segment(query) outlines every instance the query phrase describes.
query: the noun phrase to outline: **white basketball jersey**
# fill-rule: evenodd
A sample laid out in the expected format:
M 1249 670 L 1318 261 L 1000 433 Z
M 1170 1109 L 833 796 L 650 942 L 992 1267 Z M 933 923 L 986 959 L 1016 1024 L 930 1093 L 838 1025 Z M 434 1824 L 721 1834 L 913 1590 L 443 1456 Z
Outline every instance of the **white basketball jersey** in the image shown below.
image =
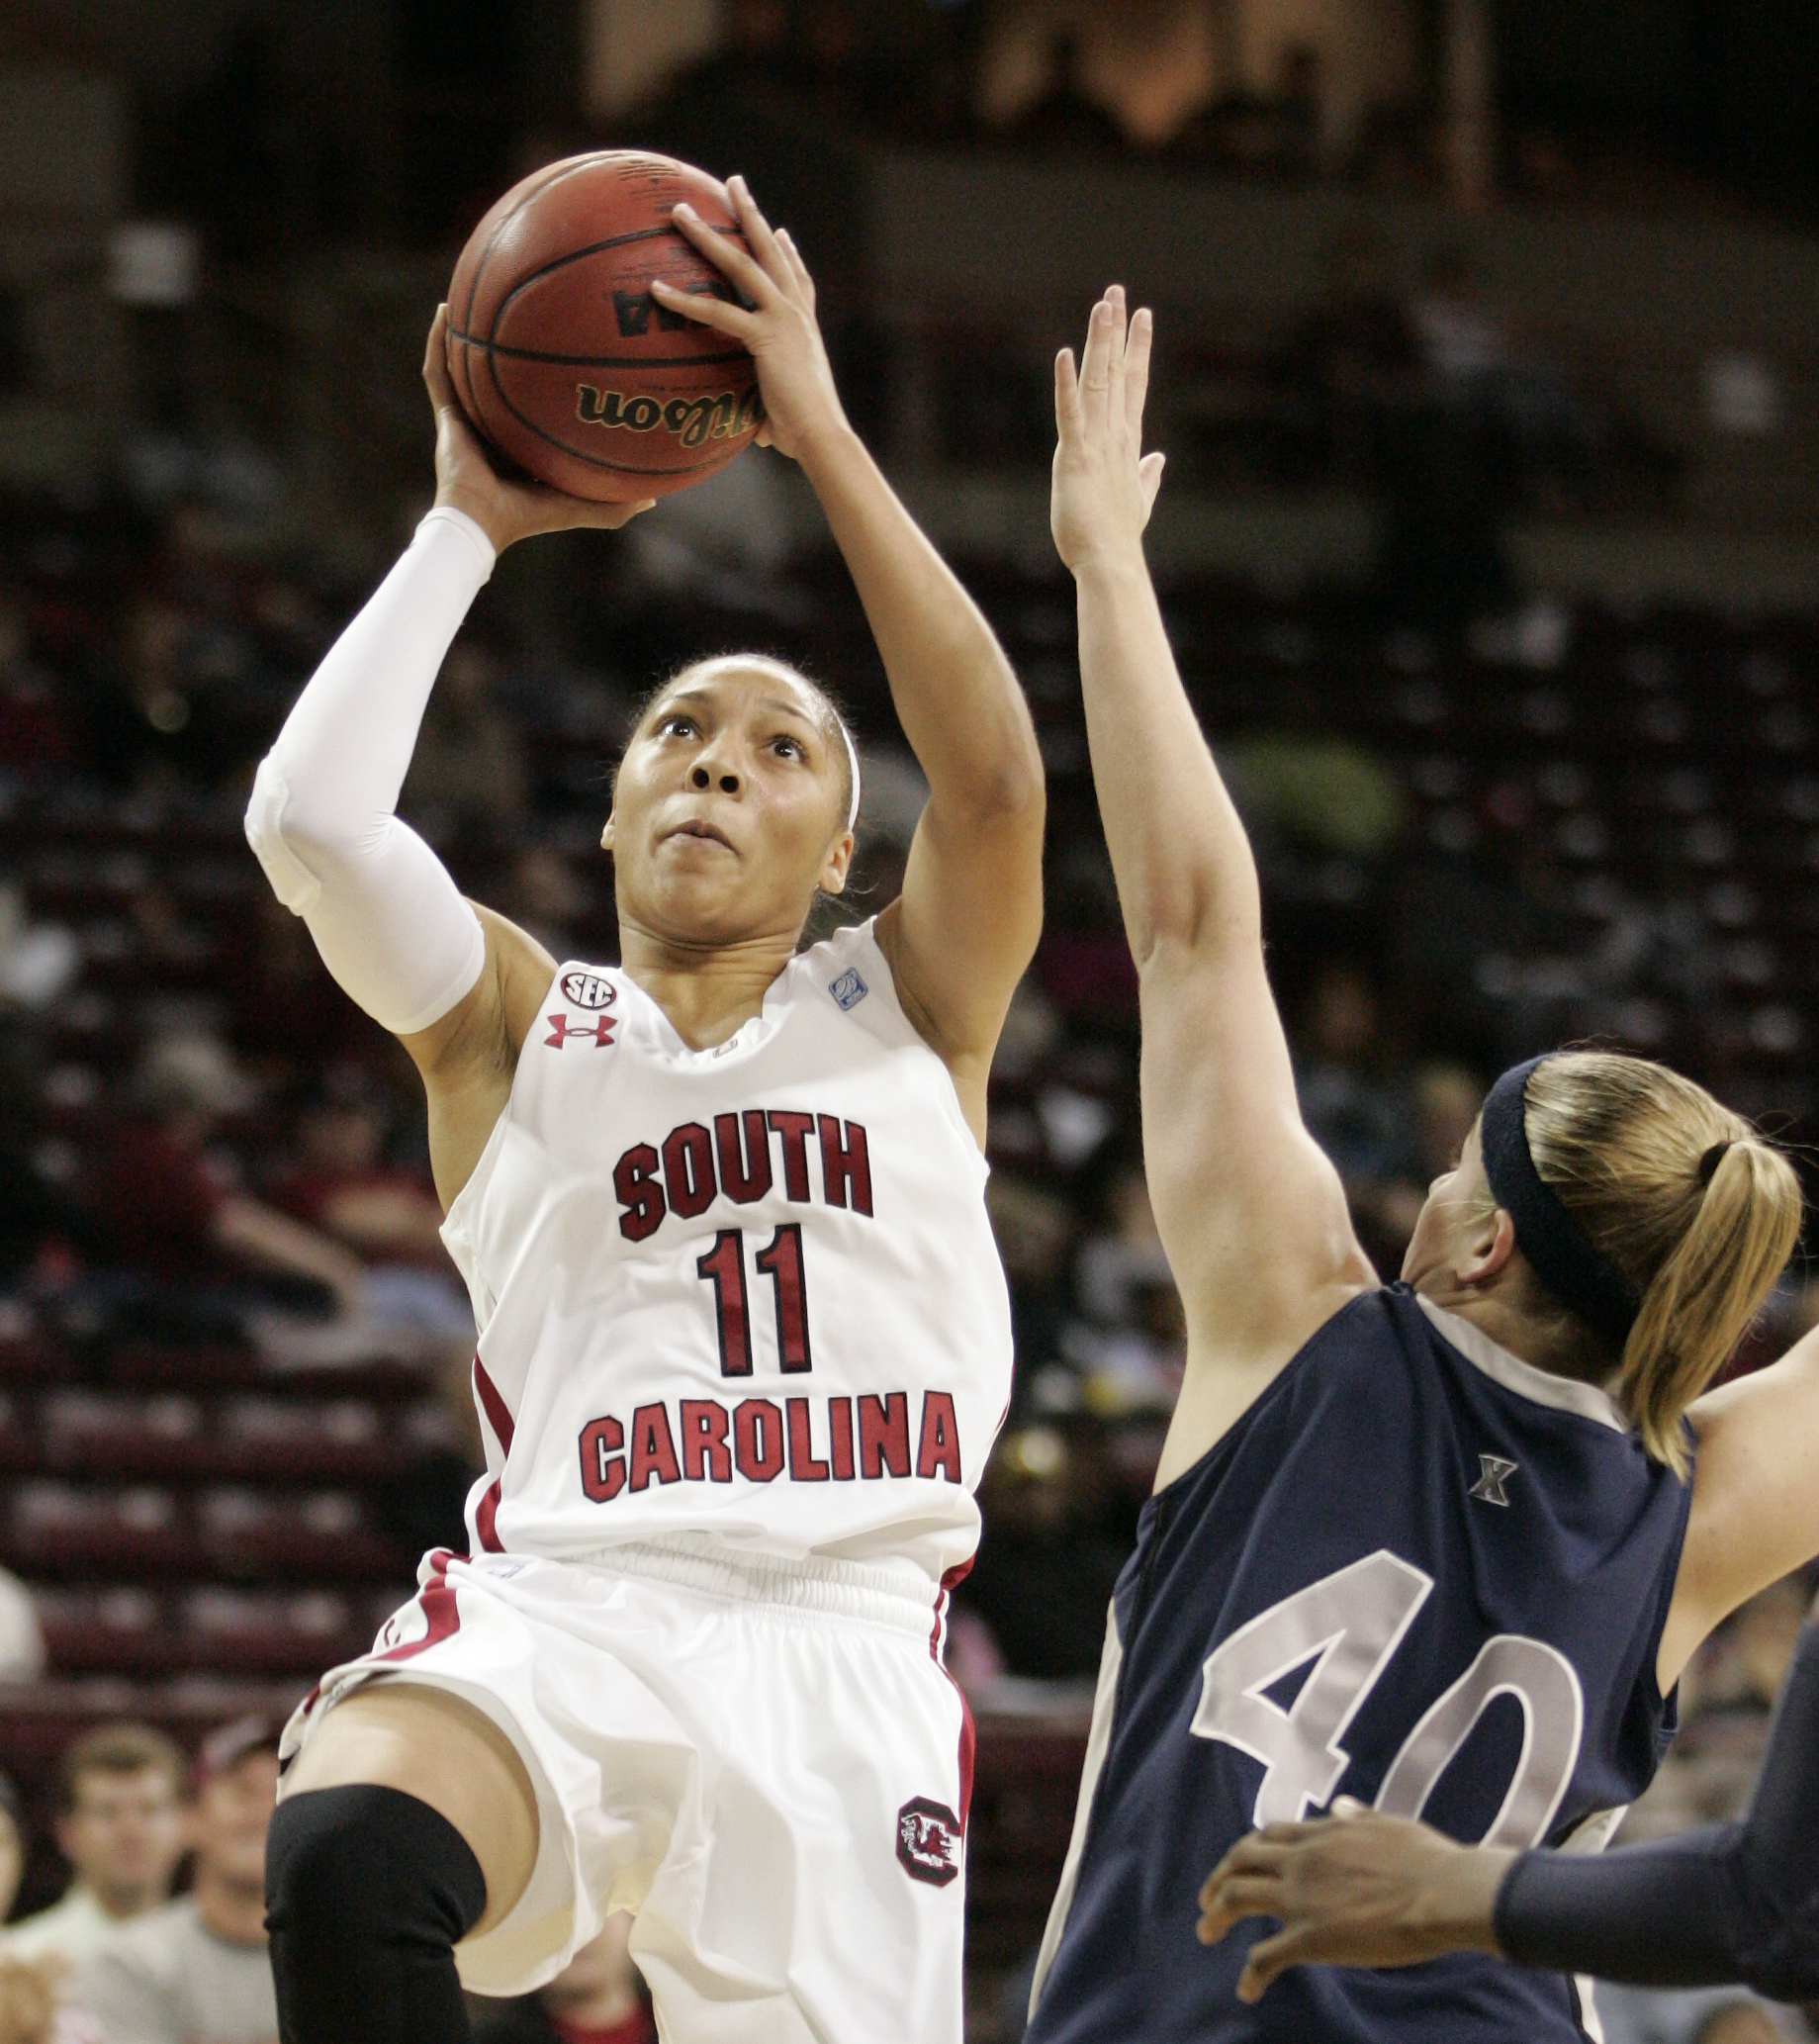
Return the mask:
M 979 1533 L 974 1490 L 1010 1397 L 1012 1347 L 1008 1294 L 982 1199 L 987 1172 L 945 1067 L 904 1015 L 869 922 L 796 956 L 769 988 L 762 1013 L 713 1051 L 688 1049 L 656 1004 L 619 969 L 561 966 L 520 1054 L 509 1100 L 442 1234 L 470 1288 L 480 1334 L 475 1375 L 489 1463 L 468 1504 L 473 1548 L 582 1560 L 624 1542 L 704 1533 L 752 1552 L 912 1562 L 936 1580 L 971 1556 Z

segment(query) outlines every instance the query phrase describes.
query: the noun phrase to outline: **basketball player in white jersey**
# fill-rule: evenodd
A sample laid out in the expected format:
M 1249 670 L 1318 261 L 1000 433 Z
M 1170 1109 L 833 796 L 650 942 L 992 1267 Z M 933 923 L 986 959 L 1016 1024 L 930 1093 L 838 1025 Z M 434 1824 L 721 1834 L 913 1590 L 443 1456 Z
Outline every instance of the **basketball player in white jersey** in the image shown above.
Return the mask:
M 409 549 L 314 677 L 257 777 L 247 832 L 281 899 L 303 916 L 341 986 L 406 1043 L 426 1081 L 433 1170 L 480 1328 L 475 1377 L 489 1463 L 469 1505 L 470 1556 L 436 1553 L 369 1655 L 329 1674 L 293 1721 L 269 1863 L 272 1947 L 286 2044 L 466 2037 L 460 1987 L 518 1994 L 551 1978 L 623 1907 L 666 2040 L 957 2040 L 969 1725 L 939 1661 L 946 1590 L 976 1546 L 975 1486 L 1010 1393 L 1009 1307 L 983 1206 L 986 1076 L 1003 1016 L 1039 935 L 1044 781 L 1027 706 L 990 629 L 884 483 L 841 414 L 801 257 L 732 181 L 750 258 L 679 208 L 678 226 L 737 286 L 742 305 L 658 292 L 752 349 L 774 444 L 813 483 L 865 606 L 903 727 L 931 785 L 899 897 L 871 921 L 798 952 L 814 894 L 845 884 L 860 797 L 857 752 L 827 697 L 781 663 L 736 654 L 689 667 L 655 695 L 628 741 L 603 841 L 614 861 L 622 965 L 554 960 L 503 918 L 469 903 L 394 809 L 436 668 L 500 549 L 530 533 L 629 516 L 495 478 L 446 382 L 439 314 L 424 364 L 437 415 L 437 500 Z

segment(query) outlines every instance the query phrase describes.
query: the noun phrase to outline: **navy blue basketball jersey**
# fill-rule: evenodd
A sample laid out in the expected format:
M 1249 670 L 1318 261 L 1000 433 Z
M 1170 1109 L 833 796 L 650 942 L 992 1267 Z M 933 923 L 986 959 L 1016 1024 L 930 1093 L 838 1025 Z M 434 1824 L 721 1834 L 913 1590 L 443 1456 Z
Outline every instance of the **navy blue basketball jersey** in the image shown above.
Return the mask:
M 1030 2044 L 1226 2044 L 1266 2039 L 1285 2044 L 1561 2044 L 1584 2035 L 1576 1985 L 1470 1953 L 1404 1970 L 1293 1968 L 1251 2008 L 1234 1997 L 1246 1947 L 1270 1926 L 1248 1922 L 1213 1950 L 1196 1942 L 1197 1895 L 1208 1873 L 1250 1826 L 1319 1813 L 1340 1793 L 1473 1841 L 1518 1846 L 1601 1837 L 1650 1779 L 1675 1727 L 1654 1673 L 1691 1492 L 1652 1461 L 1602 1391 L 1525 1365 L 1469 1324 L 1396 1285 L 1358 1297 L 1325 1324 L 1228 1434 L 1193 1467 L 1144 1505 L 1137 1545 L 1116 1589 L 1075 1833 L 1040 1961 Z

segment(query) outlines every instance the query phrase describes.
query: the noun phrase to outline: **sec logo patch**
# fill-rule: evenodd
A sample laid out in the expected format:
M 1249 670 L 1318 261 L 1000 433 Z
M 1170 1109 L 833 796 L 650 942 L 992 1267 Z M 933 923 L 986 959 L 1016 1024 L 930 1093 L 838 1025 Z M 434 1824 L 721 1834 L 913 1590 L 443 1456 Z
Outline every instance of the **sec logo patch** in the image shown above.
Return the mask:
M 951 1809 L 929 1798 L 912 1798 L 897 1813 L 896 1855 L 910 1878 L 939 1887 L 946 1887 L 960 1874 L 962 1835 L 960 1821 Z
M 573 1005 L 589 1010 L 597 1010 L 607 1007 L 616 1000 L 616 987 L 601 975 L 578 970 L 563 974 L 560 984 L 563 997 Z

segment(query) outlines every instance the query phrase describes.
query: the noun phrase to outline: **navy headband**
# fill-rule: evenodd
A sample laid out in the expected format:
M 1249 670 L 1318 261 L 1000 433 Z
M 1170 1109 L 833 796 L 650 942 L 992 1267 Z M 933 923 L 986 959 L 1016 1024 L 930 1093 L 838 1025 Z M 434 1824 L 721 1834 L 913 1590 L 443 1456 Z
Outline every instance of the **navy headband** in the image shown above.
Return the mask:
M 1525 1093 L 1529 1076 L 1544 1060 L 1538 1057 L 1503 1073 L 1485 1100 L 1481 1121 L 1481 1149 L 1486 1175 L 1496 1200 L 1512 1218 L 1516 1243 L 1546 1287 L 1616 1347 L 1623 1347 L 1640 1309 L 1640 1295 L 1636 1287 L 1592 1244 L 1536 1170 L 1525 1130 Z

